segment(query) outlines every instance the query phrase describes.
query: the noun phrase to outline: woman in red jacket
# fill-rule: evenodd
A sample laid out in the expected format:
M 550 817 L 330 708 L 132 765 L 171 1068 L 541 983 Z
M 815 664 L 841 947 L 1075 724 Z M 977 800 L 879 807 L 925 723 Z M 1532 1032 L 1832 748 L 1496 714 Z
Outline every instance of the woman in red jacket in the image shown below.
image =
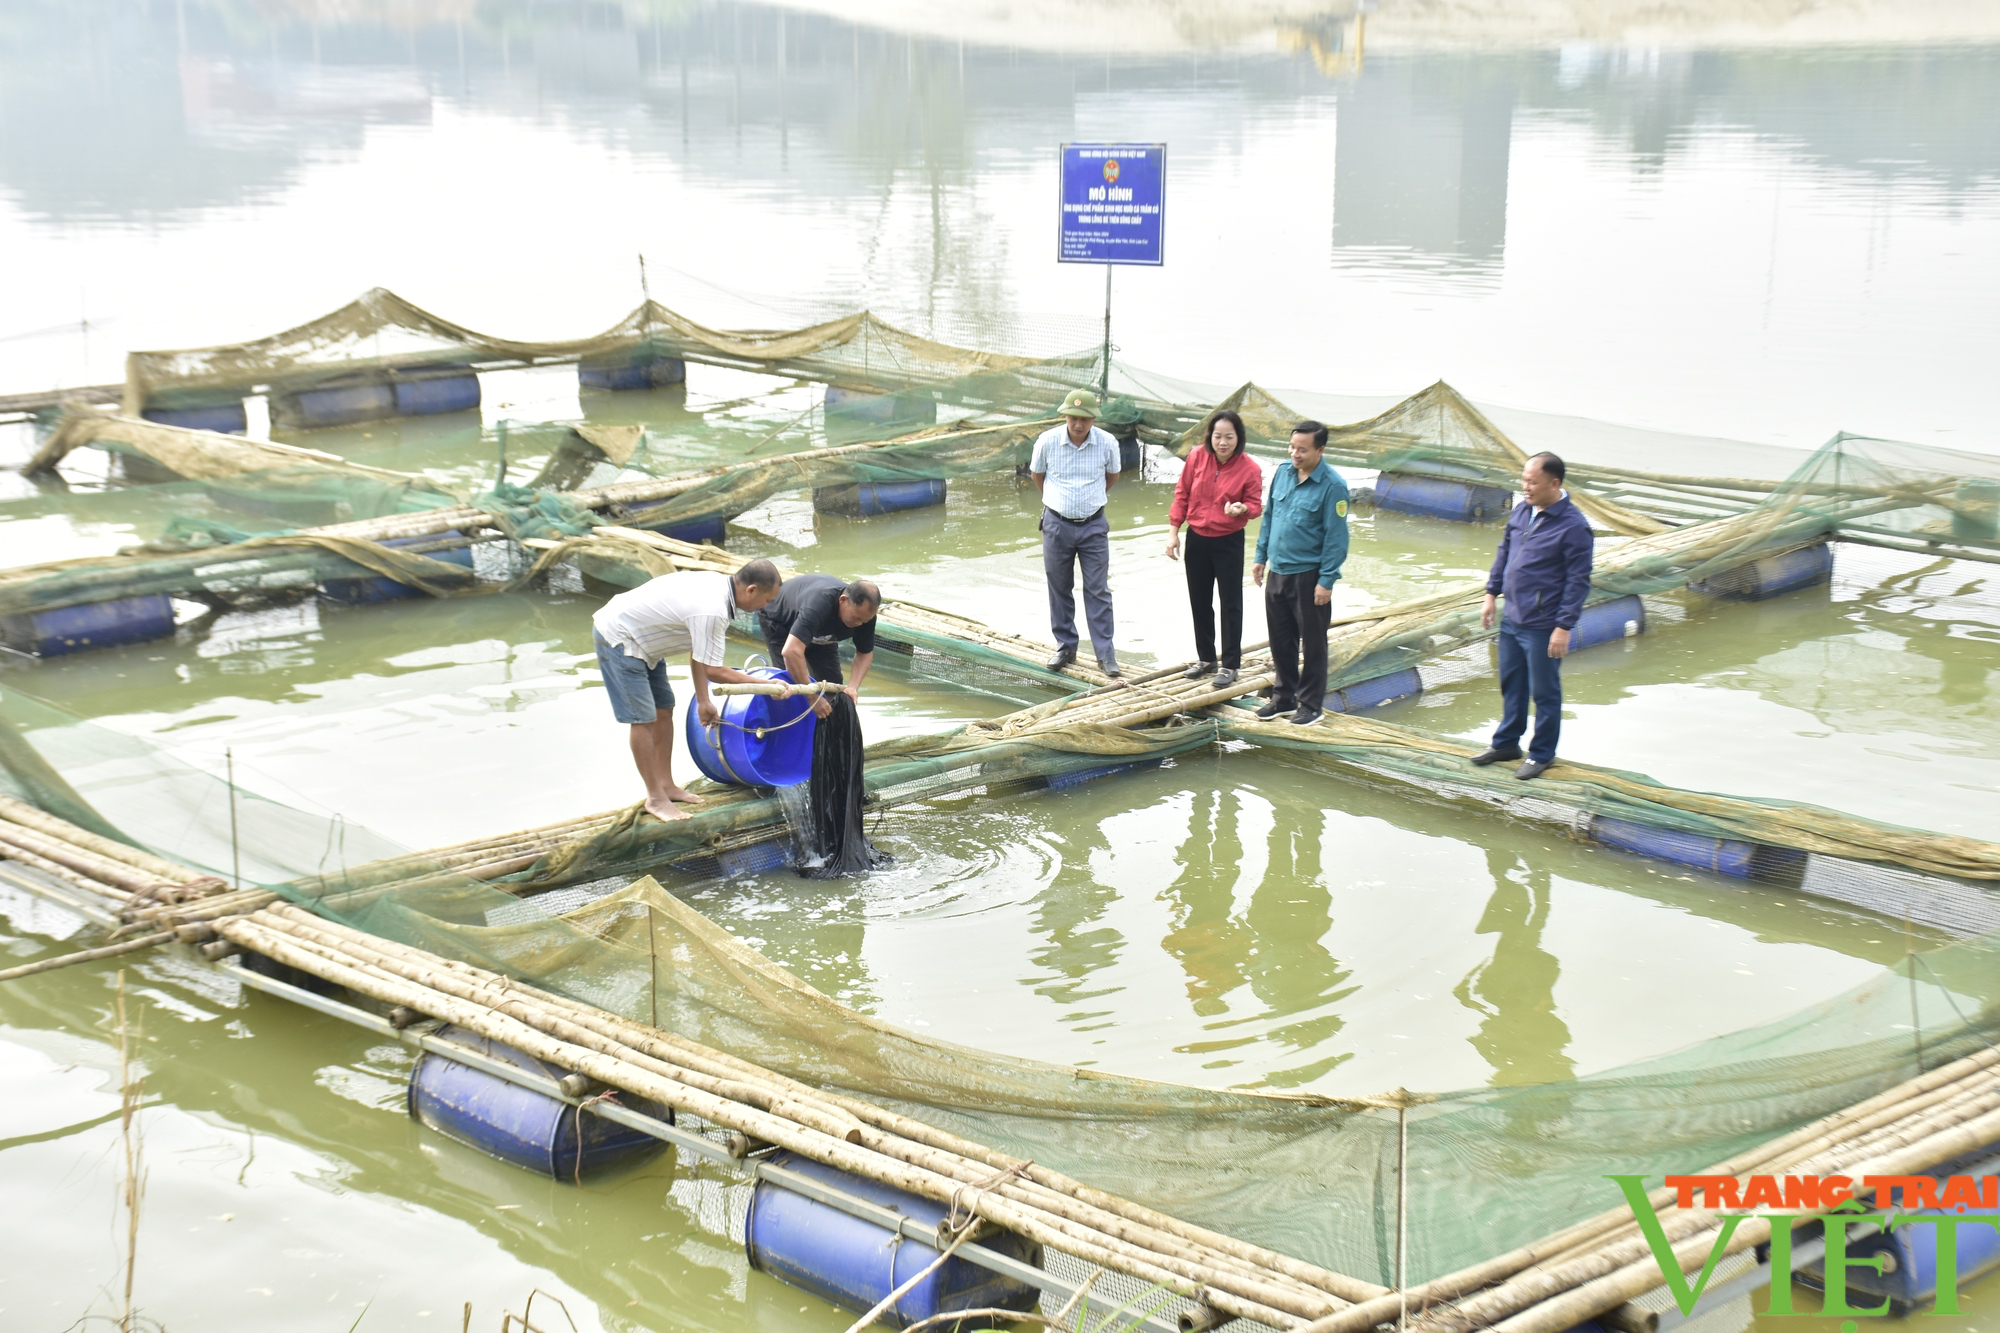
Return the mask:
M 1244 550 L 1244 530 L 1249 519 L 1262 514 L 1262 471 L 1245 450 L 1244 426 L 1238 413 L 1227 409 L 1215 412 L 1207 423 L 1204 445 L 1192 452 L 1180 473 L 1169 517 L 1170 529 L 1166 552 L 1170 559 L 1180 559 L 1180 526 L 1189 525 L 1185 565 L 1198 659 L 1183 675 L 1190 680 L 1214 673 L 1216 686 L 1226 686 L 1235 682 L 1241 663 Z M 1222 652 L 1217 655 L 1212 589 L 1220 588 Z

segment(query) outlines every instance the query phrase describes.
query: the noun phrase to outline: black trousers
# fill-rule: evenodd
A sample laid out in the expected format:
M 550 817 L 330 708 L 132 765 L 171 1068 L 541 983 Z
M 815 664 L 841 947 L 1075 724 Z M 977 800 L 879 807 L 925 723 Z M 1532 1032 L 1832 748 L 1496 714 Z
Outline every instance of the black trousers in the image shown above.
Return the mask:
M 1221 537 L 1204 537 L 1190 528 L 1186 535 L 1183 560 L 1193 622 L 1197 661 L 1217 664 L 1232 670 L 1240 669 L 1243 601 L 1244 534 L 1241 530 Z M 1213 591 L 1220 589 L 1221 657 L 1217 653 Z
M 838 644 L 818 644 L 806 643 L 803 648 L 807 667 L 814 680 L 844 684 Z M 774 638 L 767 628 L 765 638 L 771 665 L 781 670 L 786 670 L 783 654 L 784 643 L 789 636 L 788 632 Z
M 1265 610 L 1276 679 L 1271 699 L 1283 708 L 1295 707 L 1317 712 L 1323 709 L 1327 675 L 1327 641 L 1332 611 L 1331 604 L 1315 605 L 1318 571 L 1289 575 L 1268 573 L 1265 582 Z

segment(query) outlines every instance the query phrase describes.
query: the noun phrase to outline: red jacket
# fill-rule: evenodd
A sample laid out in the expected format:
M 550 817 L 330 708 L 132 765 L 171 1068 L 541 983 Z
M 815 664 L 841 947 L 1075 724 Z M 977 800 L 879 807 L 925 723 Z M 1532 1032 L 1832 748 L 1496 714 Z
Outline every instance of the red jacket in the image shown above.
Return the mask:
M 1194 532 L 1205 537 L 1222 537 L 1238 532 L 1262 512 L 1263 478 L 1259 465 L 1241 448 L 1219 469 L 1214 456 L 1205 445 L 1196 447 L 1187 459 L 1177 483 L 1169 517 L 1170 525 L 1176 529 L 1186 521 Z M 1248 504 L 1247 512 L 1239 516 L 1224 515 L 1223 505 L 1238 502 Z

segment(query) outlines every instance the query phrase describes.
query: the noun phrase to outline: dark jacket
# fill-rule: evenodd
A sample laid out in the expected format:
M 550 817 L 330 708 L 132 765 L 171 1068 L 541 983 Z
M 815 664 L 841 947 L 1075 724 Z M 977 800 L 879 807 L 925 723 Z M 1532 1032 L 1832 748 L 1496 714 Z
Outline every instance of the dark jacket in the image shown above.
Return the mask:
M 1524 500 L 1511 512 L 1485 588 L 1488 593 L 1505 597 L 1504 618 L 1526 628 L 1575 628 L 1589 590 L 1594 541 L 1588 520 L 1566 495 L 1540 513 Z

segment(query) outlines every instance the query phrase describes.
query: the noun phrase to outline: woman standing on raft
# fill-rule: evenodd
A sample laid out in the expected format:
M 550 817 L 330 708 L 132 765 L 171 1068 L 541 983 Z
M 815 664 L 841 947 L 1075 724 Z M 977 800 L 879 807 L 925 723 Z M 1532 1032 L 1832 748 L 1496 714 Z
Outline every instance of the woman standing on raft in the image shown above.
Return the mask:
M 1220 410 L 1207 421 L 1204 444 L 1190 454 L 1179 477 L 1169 516 L 1170 530 L 1165 554 L 1180 560 L 1180 526 L 1188 524 L 1185 567 L 1198 659 L 1183 675 L 1194 680 L 1214 672 L 1217 687 L 1235 683 L 1241 664 L 1244 552 L 1244 530 L 1248 521 L 1262 513 L 1263 477 L 1259 465 L 1246 453 L 1243 423 L 1236 411 Z M 1222 651 L 1217 655 L 1212 589 L 1220 588 Z

